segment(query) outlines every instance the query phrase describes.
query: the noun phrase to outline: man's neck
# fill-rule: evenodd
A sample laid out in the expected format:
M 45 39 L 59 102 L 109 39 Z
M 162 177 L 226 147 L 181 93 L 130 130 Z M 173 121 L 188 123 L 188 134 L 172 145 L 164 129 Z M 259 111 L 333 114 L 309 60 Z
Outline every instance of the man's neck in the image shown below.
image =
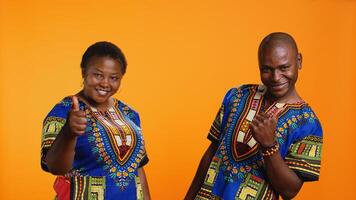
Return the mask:
M 277 103 L 282 103 L 291 104 L 303 101 L 303 100 L 298 94 L 296 90 L 293 91 L 293 92 L 282 97 L 275 97 L 269 94 L 267 90 L 267 92 L 265 98 L 267 104 Z

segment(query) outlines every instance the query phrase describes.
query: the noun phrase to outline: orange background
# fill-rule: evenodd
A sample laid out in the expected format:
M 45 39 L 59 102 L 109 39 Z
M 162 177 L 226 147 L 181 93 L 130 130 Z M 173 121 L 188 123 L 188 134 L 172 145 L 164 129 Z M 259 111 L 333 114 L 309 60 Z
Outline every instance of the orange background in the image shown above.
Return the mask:
M 135 108 L 140 114 L 150 160 L 146 170 L 153 199 L 182 199 L 192 179 L 201 156 L 209 144 L 206 135 L 226 91 L 230 88 L 243 83 L 259 83 L 257 64 L 257 47 L 262 38 L 270 32 L 285 31 L 295 36 L 304 60 L 297 87 L 302 97 L 311 104 L 321 121 L 324 129 L 324 144 L 321 176 L 319 182 L 305 184 L 297 199 L 350 199 L 355 196 L 356 160 L 355 108 L 356 96 L 355 90 L 356 46 L 356 0 L 247 1 L 228 0 L 214 1 L 115 0 L 111 1 L 52 1 L 28 0 L 20 1 L 0 0 L 0 135 L 0 199 L 52 199 L 54 193 L 51 186 L 55 177 L 40 170 L 40 144 L 42 120 L 53 105 L 64 97 L 75 93 L 81 88 L 80 59 L 86 48 L 95 41 L 106 40 L 114 42 L 122 48 L 128 59 L 128 70 L 123 82 L 123 89 L 116 96 Z

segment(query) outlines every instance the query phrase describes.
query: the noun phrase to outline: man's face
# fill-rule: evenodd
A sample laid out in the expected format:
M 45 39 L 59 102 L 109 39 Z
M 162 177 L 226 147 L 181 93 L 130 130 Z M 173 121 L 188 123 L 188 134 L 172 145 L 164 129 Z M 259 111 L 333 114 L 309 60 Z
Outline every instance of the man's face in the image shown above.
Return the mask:
M 262 83 L 267 87 L 267 93 L 274 101 L 283 102 L 288 102 L 296 93 L 295 88 L 295 84 L 297 80 L 298 76 L 298 71 L 301 67 L 301 55 L 296 52 L 291 46 L 291 45 L 285 42 L 279 42 L 275 44 L 272 44 L 263 49 L 261 53 L 259 61 L 260 75 Z

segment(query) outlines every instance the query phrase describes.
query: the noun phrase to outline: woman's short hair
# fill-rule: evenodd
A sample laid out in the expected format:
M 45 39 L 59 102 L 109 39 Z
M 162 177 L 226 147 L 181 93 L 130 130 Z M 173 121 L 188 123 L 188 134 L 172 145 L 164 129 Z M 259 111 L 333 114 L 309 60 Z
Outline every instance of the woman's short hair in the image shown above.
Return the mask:
M 94 57 L 105 57 L 107 56 L 113 59 L 118 61 L 121 65 L 123 74 L 125 74 L 127 65 L 127 62 L 125 56 L 119 47 L 114 44 L 110 42 L 105 41 L 101 41 L 95 43 L 88 47 L 82 57 L 81 64 L 80 64 L 83 74 L 85 74 L 89 60 Z

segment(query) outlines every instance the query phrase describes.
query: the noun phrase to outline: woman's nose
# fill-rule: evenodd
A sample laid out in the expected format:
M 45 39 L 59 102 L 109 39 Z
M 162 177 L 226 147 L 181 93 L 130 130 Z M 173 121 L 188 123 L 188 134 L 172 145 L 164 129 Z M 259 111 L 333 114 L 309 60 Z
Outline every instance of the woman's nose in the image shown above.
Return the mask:
M 100 81 L 100 85 L 103 86 L 108 86 L 109 82 L 108 78 L 104 78 Z

